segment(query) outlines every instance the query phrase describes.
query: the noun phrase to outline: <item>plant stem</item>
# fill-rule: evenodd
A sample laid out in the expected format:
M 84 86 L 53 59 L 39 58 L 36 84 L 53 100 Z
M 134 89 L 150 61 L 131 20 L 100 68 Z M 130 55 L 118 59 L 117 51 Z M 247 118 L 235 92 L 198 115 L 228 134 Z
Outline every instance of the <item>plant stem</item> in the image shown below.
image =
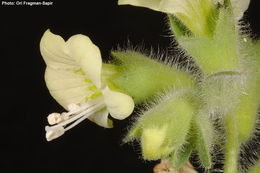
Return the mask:
M 225 156 L 225 163 L 224 172 L 227 173 L 237 173 L 238 169 L 238 162 L 239 148 L 238 137 L 236 121 L 234 116 L 227 115 L 225 120 L 226 126 L 226 137 Z

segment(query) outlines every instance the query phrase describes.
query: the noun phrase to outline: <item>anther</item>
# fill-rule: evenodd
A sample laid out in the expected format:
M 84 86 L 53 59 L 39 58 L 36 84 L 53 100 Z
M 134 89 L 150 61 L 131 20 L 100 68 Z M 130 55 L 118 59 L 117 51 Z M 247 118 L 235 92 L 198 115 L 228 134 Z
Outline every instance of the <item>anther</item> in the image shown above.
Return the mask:
M 46 137 L 47 141 L 50 141 L 61 136 L 65 133 L 65 129 L 61 126 L 55 126 L 51 127 L 47 126 L 45 127 L 46 133 Z

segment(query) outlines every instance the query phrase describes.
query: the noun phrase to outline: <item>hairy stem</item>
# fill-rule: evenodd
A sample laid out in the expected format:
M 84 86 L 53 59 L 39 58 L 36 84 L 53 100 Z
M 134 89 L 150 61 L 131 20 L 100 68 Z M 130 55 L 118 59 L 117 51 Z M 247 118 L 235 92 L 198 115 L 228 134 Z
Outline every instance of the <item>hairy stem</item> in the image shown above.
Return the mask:
M 227 173 L 237 173 L 238 169 L 238 165 L 239 147 L 238 138 L 237 127 L 235 119 L 235 117 L 233 116 L 227 115 L 229 116 L 226 116 L 226 137 L 225 156 L 225 165 L 224 172 Z

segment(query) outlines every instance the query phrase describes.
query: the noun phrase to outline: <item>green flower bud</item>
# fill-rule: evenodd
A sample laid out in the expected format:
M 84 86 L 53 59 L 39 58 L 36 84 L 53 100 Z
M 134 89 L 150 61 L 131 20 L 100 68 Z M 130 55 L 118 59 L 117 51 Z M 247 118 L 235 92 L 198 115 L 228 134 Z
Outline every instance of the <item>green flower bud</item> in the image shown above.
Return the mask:
M 185 91 L 178 91 L 180 92 L 169 93 L 160 99 L 159 103 L 156 103 L 154 107 L 143 113 L 135 126 L 130 132 L 126 138 L 127 141 L 140 136 L 143 158 L 146 159 L 151 160 L 169 156 L 174 150 L 182 146 L 186 141 L 186 136 L 188 132 L 190 127 L 190 123 L 195 110 L 194 105 L 190 101 L 190 100 L 184 92 Z
M 137 104 L 150 99 L 154 97 L 157 93 L 169 88 L 177 90 L 181 88 L 189 88 L 193 87 L 194 83 L 192 77 L 185 72 L 169 66 L 152 59 L 143 54 L 133 51 L 127 51 L 123 52 L 112 52 L 112 56 L 115 58 L 113 62 L 114 66 L 112 67 L 116 70 L 116 74 L 112 75 L 110 79 L 109 79 L 111 87 L 113 86 L 122 90 L 133 97 L 134 100 Z M 111 67 L 109 68 L 113 71 Z M 103 67 L 106 68 L 106 66 Z
M 157 159 L 166 155 L 167 156 L 173 149 L 173 147 L 167 144 L 169 143 L 165 142 L 167 141 L 167 129 L 170 128 L 166 126 L 169 126 L 166 124 L 165 126 L 157 127 L 153 127 L 149 128 L 149 127 L 143 129 L 141 139 L 142 150 L 143 156 L 146 159 L 152 160 L 153 159 Z

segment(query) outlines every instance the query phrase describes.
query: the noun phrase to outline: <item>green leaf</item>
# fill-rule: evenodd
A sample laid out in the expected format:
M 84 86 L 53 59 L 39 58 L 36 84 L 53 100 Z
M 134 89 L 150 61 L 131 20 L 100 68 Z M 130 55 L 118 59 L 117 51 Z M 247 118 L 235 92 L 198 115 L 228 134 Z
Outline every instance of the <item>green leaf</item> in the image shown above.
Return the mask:
M 142 127 L 140 123 L 136 123 L 130 130 L 126 136 L 123 140 L 124 143 L 129 142 L 133 140 L 141 137 L 142 133 Z
M 255 129 L 256 122 L 258 113 L 259 103 L 260 100 L 259 95 L 259 84 L 257 87 L 256 83 L 252 84 L 254 85 L 249 86 L 245 93 L 242 94 L 239 99 L 239 103 L 236 107 L 234 111 L 235 116 L 236 114 L 236 119 L 237 123 L 239 140 L 241 142 L 246 142 L 252 135 Z
M 172 32 L 175 36 L 177 38 L 183 36 L 191 36 L 192 34 L 190 30 L 189 32 L 189 29 L 177 18 L 173 15 L 169 14 L 168 13 L 169 24 Z
M 243 60 L 243 69 L 246 69 L 245 73 L 247 78 L 243 82 L 247 84 L 243 89 L 238 99 L 238 103 L 232 112 L 236 117 L 238 132 L 239 142 L 245 142 L 251 138 L 253 133 L 255 129 L 258 112 L 259 105 L 260 101 L 260 91 L 259 93 L 260 85 L 260 71 L 259 67 L 260 63 L 260 46 L 259 42 L 254 43 L 249 37 L 244 36 L 240 43 L 241 47 L 241 52 Z

